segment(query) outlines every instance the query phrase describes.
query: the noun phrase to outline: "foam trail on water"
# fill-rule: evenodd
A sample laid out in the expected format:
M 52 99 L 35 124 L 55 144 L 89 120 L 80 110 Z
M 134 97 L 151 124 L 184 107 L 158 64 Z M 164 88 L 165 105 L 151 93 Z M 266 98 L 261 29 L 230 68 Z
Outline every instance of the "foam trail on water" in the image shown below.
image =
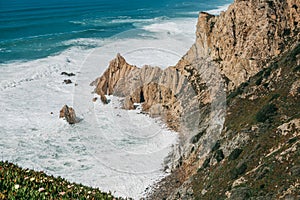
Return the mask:
M 220 13 L 227 10 L 230 4 L 225 4 L 227 5 L 220 6 L 219 5 L 217 9 L 207 10 L 206 12 L 210 13 L 208 14 L 216 15 L 220 15 Z

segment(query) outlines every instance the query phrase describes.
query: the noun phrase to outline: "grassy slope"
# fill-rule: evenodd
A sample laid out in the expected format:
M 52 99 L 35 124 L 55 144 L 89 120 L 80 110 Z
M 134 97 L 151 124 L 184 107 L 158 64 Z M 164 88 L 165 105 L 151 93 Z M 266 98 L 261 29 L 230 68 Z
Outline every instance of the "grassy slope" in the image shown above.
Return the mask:
M 17 200 L 25 199 L 23 200 L 32 199 L 89 199 L 110 200 L 117 199 L 108 193 L 104 193 L 97 189 L 80 185 L 82 184 L 71 183 L 60 177 L 56 178 L 52 176 L 49 176 L 42 172 L 38 172 L 31 170 L 27 169 L 23 169 L 11 163 L 0 161 L 0 199 L 19 199 Z
M 289 96 L 289 92 L 292 85 L 300 76 L 300 67 L 296 62 L 296 56 L 300 54 L 300 44 L 291 51 L 285 54 L 276 60 L 266 69 L 262 71 L 245 83 L 239 88 L 228 96 L 228 115 L 225 123 L 226 131 L 224 130 L 220 150 L 225 140 L 230 140 L 239 133 L 246 132 L 251 139 L 243 146 L 241 146 L 242 152 L 236 159 L 230 160 L 226 158 L 217 164 L 200 169 L 192 179 L 192 183 L 194 194 L 196 199 L 226 199 L 231 192 L 231 199 L 277 199 L 286 192 L 294 199 L 300 198 L 300 138 L 299 133 L 296 137 L 290 134 L 285 136 L 277 133 L 277 127 L 292 120 L 300 117 L 300 101 L 299 97 L 293 97 Z M 250 92 L 254 88 L 254 94 L 259 97 L 253 101 L 248 98 L 242 98 L 243 95 Z M 242 177 L 246 180 L 234 188 L 232 186 L 233 182 Z M 284 145 L 280 149 L 269 156 L 266 156 L 272 148 L 276 148 L 280 144 Z M 272 77 L 275 71 L 281 69 L 280 78 Z M 294 150 L 286 154 L 279 154 L 294 146 Z M 251 127 L 257 127 L 256 131 Z

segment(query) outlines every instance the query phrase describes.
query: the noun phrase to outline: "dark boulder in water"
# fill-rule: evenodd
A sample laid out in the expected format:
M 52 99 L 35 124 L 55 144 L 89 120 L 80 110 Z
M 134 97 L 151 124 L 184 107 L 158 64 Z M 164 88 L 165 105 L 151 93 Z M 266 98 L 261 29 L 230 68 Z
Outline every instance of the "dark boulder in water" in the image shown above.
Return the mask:
M 73 82 L 69 79 L 67 79 L 63 81 L 65 82 L 63 83 L 67 84 L 71 84 Z
M 71 76 L 75 76 L 75 74 L 71 72 L 72 73 L 62 72 L 61 75 L 65 75 L 70 77 Z

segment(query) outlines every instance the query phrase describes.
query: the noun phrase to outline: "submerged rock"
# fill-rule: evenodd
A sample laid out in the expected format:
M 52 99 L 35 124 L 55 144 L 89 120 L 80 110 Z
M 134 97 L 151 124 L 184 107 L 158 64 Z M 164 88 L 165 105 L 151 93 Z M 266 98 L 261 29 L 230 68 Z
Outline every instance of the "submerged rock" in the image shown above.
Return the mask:
M 67 105 L 64 105 L 62 109 L 61 108 L 59 118 L 65 118 L 68 123 L 70 124 L 74 124 L 79 122 L 79 120 L 76 116 L 75 111 L 72 107 L 68 107 Z
M 65 79 L 64 82 L 66 84 L 71 84 L 73 82 L 69 79 Z
M 96 97 L 95 97 L 91 100 L 94 102 L 96 102 L 98 98 Z
M 75 76 L 75 74 L 71 72 L 72 73 L 62 72 L 61 75 L 65 75 L 70 77 L 71 76 Z

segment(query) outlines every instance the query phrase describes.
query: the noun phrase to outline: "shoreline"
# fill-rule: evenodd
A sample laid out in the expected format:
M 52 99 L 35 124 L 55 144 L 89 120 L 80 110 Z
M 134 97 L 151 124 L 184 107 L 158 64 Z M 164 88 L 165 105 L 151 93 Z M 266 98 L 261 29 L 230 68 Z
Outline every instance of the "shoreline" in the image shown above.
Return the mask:
M 28 91 L 38 82 L 45 82 L 44 87 L 46 85 L 47 93 L 52 94 L 54 90 L 56 95 L 63 93 L 63 97 L 59 97 L 65 100 L 62 104 L 77 104 L 74 100 L 74 96 L 70 98 L 70 94 L 82 86 L 81 84 L 74 87 L 74 85 L 62 86 L 60 72 L 65 71 L 74 72 L 77 76 L 71 80 L 78 85 L 78 77 L 82 76 L 82 72 L 79 66 L 83 65 L 80 57 L 76 57 L 76 53 L 80 53 L 81 57 L 92 56 L 90 50 L 85 50 L 83 53 L 82 49 L 74 47 L 74 51 L 69 49 L 57 55 L 53 55 L 46 58 L 24 62 L 20 61 L 6 64 L 1 64 L 0 66 L 5 66 L 9 68 L 9 73 L 1 73 L 5 77 L 10 77 L 12 80 L 6 80 L 0 84 L 2 92 L 7 93 L 13 92 L 13 96 L 17 95 L 22 98 L 23 94 L 19 94 L 18 89 L 23 89 Z M 52 174 L 57 169 L 49 167 L 44 168 L 44 164 L 38 164 L 33 161 L 29 162 L 29 163 L 22 159 L 22 157 L 11 152 L 9 161 L 14 161 L 23 166 L 38 169 L 44 169 Z M 37 124 L 32 124 L 32 131 L 33 135 L 28 138 L 38 137 L 44 137 L 53 143 L 52 135 L 43 133 L 43 128 L 37 127 L 33 127 Z M 41 109 L 43 113 L 55 112 L 55 110 L 59 110 L 61 106 L 61 101 L 53 100 L 57 104 L 47 108 L 45 107 Z M 62 130 L 68 128 L 61 122 L 54 124 L 58 128 L 53 128 L 49 130 L 50 133 L 59 130 L 59 134 L 55 133 L 54 136 L 60 136 Z M 40 116 L 44 116 L 35 110 L 36 116 L 31 116 L 23 112 L 26 121 L 38 120 Z M 148 45 L 152 48 L 157 48 L 152 45 L 153 40 L 149 40 L 147 45 L 140 42 L 146 40 L 137 40 L 133 39 L 130 41 L 135 41 L 139 43 L 138 48 L 144 48 Z M 32 94 L 30 98 L 40 101 L 46 101 L 39 97 L 43 92 L 42 88 Z M 165 44 L 172 44 L 174 41 L 178 41 L 183 38 L 181 36 L 173 40 L 168 39 L 166 40 L 154 40 L 158 46 L 161 41 L 165 41 Z M 110 57 L 107 53 L 106 58 L 111 60 L 113 53 L 105 46 L 98 48 L 100 53 L 98 54 L 103 54 L 103 50 L 108 50 Z M 190 44 L 185 44 L 181 43 L 177 45 L 179 47 L 186 46 L 185 49 L 177 54 L 181 56 L 185 53 L 190 46 Z M 25 76 L 19 74 L 15 75 L 13 69 L 17 69 L 23 72 L 25 71 Z M 48 115 L 46 120 L 51 122 L 57 117 L 53 115 Z M 84 109 L 79 112 L 79 116 L 86 115 L 87 111 L 88 110 Z M 139 62 L 142 64 L 134 63 L 140 65 L 146 64 L 147 60 L 141 58 Z M 90 63 L 96 66 L 100 66 L 96 59 Z M 178 48 L 167 45 L 167 49 L 175 49 Z M 179 59 L 170 58 L 173 62 L 179 60 Z M 1 71 L 5 72 L 5 68 L 1 67 Z M 161 64 L 168 67 L 171 64 Z M 115 49 L 115 52 L 120 52 L 120 50 Z M 168 33 L 163 37 L 169 37 Z M 124 44 L 124 41 L 120 40 L 119 42 Z M 76 134 L 70 136 L 76 138 Z M 92 76 L 95 76 L 91 69 Z M 43 143 L 45 141 L 41 140 L 39 142 Z M 57 175 L 62 175 L 62 173 L 58 173 Z M 21 99 L 17 98 L 16 99 L 21 101 Z M 31 109 L 28 104 L 28 109 Z M 8 148 L 10 143 L 7 143 Z M 33 65 L 35 68 L 31 69 Z M 194 24 L 190 25 L 194 27 Z M 194 33 L 192 33 L 192 34 L 194 38 Z M 102 73 L 96 73 L 99 75 Z M 3 113 L 5 116 L 7 113 Z M 70 180 L 74 180 L 74 176 L 73 178 Z
M 297 11 L 299 7 L 290 0 L 285 2 L 253 1 L 249 2 L 235 0 L 226 11 L 217 17 L 202 11 L 199 15 L 196 32 L 196 40 L 185 54 L 179 53 L 177 47 L 184 51 L 180 37 L 185 36 L 187 40 L 192 41 L 184 34 L 175 35 L 156 25 L 155 30 L 163 31 L 159 39 L 140 40 L 136 39 L 115 42 L 87 52 L 85 57 L 59 58 L 63 63 L 51 65 L 46 62 L 32 70 L 29 65 L 27 71 L 17 74 L 14 69 L 26 69 L 26 66 L 18 66 L 7 71 L 0 68 L 0 77 L 14 75 L 11 80 L 0 82 L 0 89 L 3 93 L 4 116 L 16 123 L 0 126 L 5 132 L 0 142 L 5 150 L 2 159 L 10 156 L 15 162 L 35 165 L 45 170 L 91 186 L 95 185 L 103 190 L 119 190 L 113 194 L 135 198 L 154 199 L 217 199 L 278 198 L 299 199 L 299 140 L 299 109 L 298 102 L 300 94 L 299 69 L 300 58 L 299 31 L 300 16 Z M 83 121 L 71 126 L 53 115 L 52 109 L 67 99 Z M 176 60 L 178 54 L 180 58 L 176 65 L 163 70 L 158 67 L 145 66 L 140 68 L 133 66 L 135 59 L 144 64 L 145 60 L 155 57 L 154 64 L 159 63 Z M 65 68 L 76 69 L 74 78 L 68 80 L 75 85 L 65 85 L 60 71 Z M 105 94 L 124 97 L 122 110 L 118 99 L 111 97 L 102 104 L 94 93 L 98 93 L 103 101 Z M 162 116 L 164 126 L 178 130 L 177 137 L 164 129 L 153 116 Z M 142 110 L 150 115 L 139 114 L 134 109 L 136 102 L 140 104 Z M 133 60 L 129 64 L 119 53 L 131 56 Z M 178 127 L 172 127 L 173 118 L 178 119 Z M 165 48 L 176 49 L 176 54 L 170 50 L 162 51 L 161 45 Z M 18 184 L 14 189 L 20 189 Z M 109 67 L 105 68 L 110 60 Z M 145 45 L 151 45 L 148 49 Z
M 89 171 L 89 166 L 93 167 L 95 165 L 90 161 L 86 160 L 83 164 L 85 166 L 81 172 L 79 170 L 81 165 L 79 161 L 69 161 L 68 157 L 74 157 L 75 153 L 80 149 L 84 150 L 88 144 L 82 145 L 77 135 L 82 135 L 86 138 L 80 127 L 81 125 L 86 126 L 85 120 L 72 128 L 61 120 L 57 120 L 58 116 L 56 114 L 61 109 L 61 105 L 68 104 L 73 106 L 77 116 L 84 119 L 94 107 L 91 94 L 92 88 L 88 86 L 91 80 L 101 74 L 101 67 L 99 71 L 99 59 L 103 64 L 103 70 L 107 63 L 105 59 L 110 60 L 115 54 L 111 48 L 114 44 L 110 46 L 105 46 L 91 54 L 88 51 L 84 54 L 92 59 L 83 66 L 90 70 L 86 73 L 78 68 L 81 62 L 82 53 L 79 49 L 81 56 L 76 58 L 76 53 L 71 52 L 59 57 L 54 56 L 36 61 L 30 61 L 16 66 L 8 67 L 13 74 L 13 69 L 19 69 L 22 74 L 13 76 L 9 75 L 7 71 L 0 75 L 11 78 L 11 81 L 7 80 L 0 84 L 2 90 L 3 98 L 9 95 L 18 100 L 24 96 L 23 91 L 30 91 L 38 83 L 42 84 L 40 88 L 35 89 L 35 92 L 29 93 L 29 97 L 33 103 L 39 105 L 39 107 L 35 107 L 28 103 L 28 109 L 33 113 L 37 113 L 36 117 L 26 113 L 26 108 L 21 114 L 20 120 L 26 120 L 25 124 L 29 124 L 29 121 L 35 120 L 36 122 L 40 121 L 40 116 L 46 115 L 46 122 L 52 124 L 48 131 L 43 131 L 46 127 L 40 127 L 35 123 L 31 125 L 32 131 L 29 130 L 22 134 L 30 134 L 31 142 L 24 143 L 32 144 L 32 148 L 14 147 L 25 156 L 11 152 L 7 155 L 8 151 L 3 151 L 3 158 L 27 168 L 32 168 L 45 171 L 56 176 L 62 176 L 71 181 L 75 181 L 84 182 L 85 185 L 95 186 L 96 182 L 84 181 L 82 177 L 78 179 L 75 170 L 81 174 L 85 171 Z M 120 48 L 136 45 L 137 48 L 143 48 L 148 55 L 153 54 L 164 53 L 160 50 L 156 51 L 155 46 L 163 45 L 160 40 L 148 40 L 147 44 L 141 42 L 142 40 L 131 39 L 131 45 L 124 41 L 118 41 L 118 49 L 113 50 L 119 52 Z M 73 83 L 66 85 L 62 84 L 64 76 L 60 75 L 62 71 L 72 72 L 77 75 L 70 78 Z M 110 186 L 114 181 L 112 178 L 109 182 L 105 183 L 103 179 L 99 177 L 98 180 L 103 183 L 96 185 L 104 191 L 115 190 Z M 37 148 L 38 155 L 33 161 L 26 152 L 34 147 Z M 61 145 L 70 145 L 76 147 L 75 152 L 68 148 L 67 149 L 59 147 Z M 3 148 L 13 147 L 18 145 L 8 141 Z M 52 95 L 54 90 L 56 94 L 48 97 L 41 95 L 46 92 Z M 67 156 L 66 162 L 59 161 L 61 156 Z M 4 111 L 3 115 L 14 117 L 13 112 L 10 114 Z M 43 154 L 44 149 L 49 152 L 51 157 Z M 128 194 L 137 192 L 128 190 L 127 195 L 123 193 L 124 196 L 131 196 Z M 179 43 L 177 48 L 190 45 Z M 173 46 L 174 40 L 166 40 Z M 152 47 L 149 49 L 145 49 L 145 45 Z M 53 66 L 48 60 L 53 59 Z M 97 177 L 86 177 L 92 180 Z M 0 71 L 5 72 L 5 68 L 1 68 Z M 49 100 L 56 104 L 48 104 Z M 45 105 L 36 102 L 46 102 Z M 28 137 L 23 136 L 24 140 L 26 141 Z M 12 106 L 15 101 L 10 100 Z M 52 146 L 45 145 L 45 141 Z M 139 192 L 143 192 L 148 185 Z M 20 77 L 19 82 L 15 77 Z M 186 50 L 177 54 L 183 54 Z M 89 89 L 85 90 L 85 84 Z M 58 155 L 58 161 L 54 158 Z M 73 169 L 71 173 L 70 169 L 71 165 Z M 141 64 L 146 61 L 140 60 Z M 175 59 L 170 58 L 168 62 Z M 73 92 L 76 95 L 70 96 Z M 47 167 L 48 162 L 52 163 Z M 36 69 L 31 67 L 36 65 Z M 12 127 L 7 127 L 8 131 Z M 53 169 L 53 165 L 58 166 Z M 78 147 L 74 146 L 77 142 Z M 61 153 L 57 154 L 58 149 Z M 19 128 L 16 125 L 14 129 Z M 151 178 L 145 178 L 151 181 Z M 109 53 L 103 54 L 104 51 Z M 68 137 L 64 138 L 67 133 Z M 37 139 L 39 141 L 34 144 Z M 64 154 L 68 152 L 68 156 Z M 143 184 L 139 183 L 140 187 Z M 74 86 L 75 83 L 79 85 Z

